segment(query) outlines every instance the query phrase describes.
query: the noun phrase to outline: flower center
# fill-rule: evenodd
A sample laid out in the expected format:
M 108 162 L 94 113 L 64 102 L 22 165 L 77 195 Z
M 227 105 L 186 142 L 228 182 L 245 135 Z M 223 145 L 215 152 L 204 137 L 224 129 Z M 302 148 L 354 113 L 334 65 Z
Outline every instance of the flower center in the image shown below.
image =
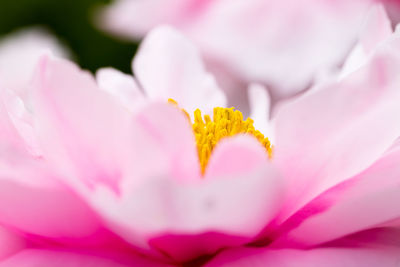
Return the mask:
M 213 109 L 213 119 L 208 115 L 202 116 L 201 112 L 198 108 L 194 112 L 194 122 L 192 126 L 195 136 L 200 164 L 202 173 L 204 174 L 208 161 L 213 150 L 219 141 L 223 138 L 240 134 L 251 134 L 259 141 L 266 150 L 270 159 L 272 156 L 273 148 L 268 138 L 264 136 L 261 132 L 255 129 L 254 122 L 250 117 L 243 121 L 243 115 L 239 110 L 235 110 L 233 107 L 228 108 L 217 107 Z M 177 102 L 170 98 L 168 102 L 176 106 L 177 106 Z M 182 110 L 190 120 L 190 116 L 183 108 Z

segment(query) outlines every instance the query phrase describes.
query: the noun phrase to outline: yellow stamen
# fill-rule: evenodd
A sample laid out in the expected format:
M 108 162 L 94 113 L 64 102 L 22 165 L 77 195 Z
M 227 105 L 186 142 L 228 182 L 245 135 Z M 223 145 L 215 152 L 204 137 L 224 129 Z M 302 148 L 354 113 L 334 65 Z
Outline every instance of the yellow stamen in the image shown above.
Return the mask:
M 270 159 L 272 156 L 273 148 L 268 138 L 264 136 L 261 132 L 255 129 L 254 122 L 251 118 L 247 118 L 244 122 L 242 113 L 240 111 L 233 108 L 228 108 L 216 107 L 213 111 L 213 119 L 211 119 L 209 115 L 204 115 L 204 119 L 200 110 L 196 109 L 194 113 L 194 122 L 192 125 L 196 140 L 199 159 L 202 173 L 204 173 L 209 159 L 212 152 L 217 143 L 223 138 L 236 135 L 237 134 L 251 134 L 265 147 Z M 175 106 L 178 106 L 177 102 L 171 99 L 167 101 Z M 186 111 L 182 109 L 182 110 L 190 120 L 190 117 Z

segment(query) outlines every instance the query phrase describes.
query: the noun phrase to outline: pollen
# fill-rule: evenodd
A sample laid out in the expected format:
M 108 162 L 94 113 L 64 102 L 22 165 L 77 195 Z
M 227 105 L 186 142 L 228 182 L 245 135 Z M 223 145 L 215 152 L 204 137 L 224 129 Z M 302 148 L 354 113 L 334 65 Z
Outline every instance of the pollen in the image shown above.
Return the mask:
M 221 139 L 233 136 L 239 134 L 249 134 L 255 137 L 266 150 L 269 158 L 272 158 L 273 148 L 268 138 L 264 136 L 261 132 L 255 129 L 254 122 L 250 117 L 243 121 L 243 114 L 239 111 L 232 107 L 228 108 L 217 107 L 213 109 L 213 114 L 212 118 L 208 115 L 202 116 L 201 110 L 197 109 L 194 112 L 194 122 L 192 123 L 192 127 L 195 137 L 197 146 L 198 156 L 202 173 L 204 174 L 210 157 L 213 150 Z M 169 99 L 168 102 L 178 108 L 178 104 L 174 99 Z M 181 109 L 188 118 L 190 121 L 190 116 L 185 110 Z

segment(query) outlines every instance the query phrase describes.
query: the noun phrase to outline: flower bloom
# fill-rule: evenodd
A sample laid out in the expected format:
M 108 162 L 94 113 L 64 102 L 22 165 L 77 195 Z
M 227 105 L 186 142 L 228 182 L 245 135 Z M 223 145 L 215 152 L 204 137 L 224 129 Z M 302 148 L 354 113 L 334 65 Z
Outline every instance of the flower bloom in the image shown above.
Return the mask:
M 68 61 L 47 56 L 41 58 L 31 80 L 26 86 L 30 92 L 28 103 L 14 94 L 12 103 L 0 102 L 1 151 L 0 212 L 0 266 L 168 266 L 180 264 L 214 266 L 365 266 L 370 265 L 397 266 L 400 253 L 399 241 L 400 202 L 399 149 L 396 141 L 400 133 L 400 91 L 397 87 L 400 83 L 400 40 L 396 32 L 377 45 L 362 65 L 339 80 L 330 81 L 293 100 L 282 104 L 273 117 L 271 141 L 262 135 L 265 124 L 256 122 L 269 110 L 265 90 L 256 85 L 251 90 L 253 121 L 244 119 L 239 112 L 225 107 L 225 98 L 205 69 L 195 48 L 171 28 L 158 28 L 149 34 L 133 63 L 135 78 L 111 69 L 100 70 L 95 78 Z M 33 117 L 29 124 L 21 118 L 20 113 Z M 381 23 L 382 17 L 377 15 L 375 23 Z
M 290 96 L 304 89 L 309 88 L 322 73 L 334 70 L 341 64 L 357 38 L 359 29 L 363 22 L 364 15 L 373 1 L 367 0 L 354 1 L 308 0 L 295 1 L 267 0 L 233 1 L 227 0 L 170 0 L 166 1 L 152 0 L 117 0 L 103 11 L 99 22 L 103 28 L 118 35 L 138 40 L 157 25 L 168 24 L 177 28 L 192 40 L 200 49 L 207 62 L 207 67 L 213 71 L 222 87 L 236 104 L 243 98 L 243 90 L 247 84 L 256 81 L 262 83 L 268 87 L 274 99 Z

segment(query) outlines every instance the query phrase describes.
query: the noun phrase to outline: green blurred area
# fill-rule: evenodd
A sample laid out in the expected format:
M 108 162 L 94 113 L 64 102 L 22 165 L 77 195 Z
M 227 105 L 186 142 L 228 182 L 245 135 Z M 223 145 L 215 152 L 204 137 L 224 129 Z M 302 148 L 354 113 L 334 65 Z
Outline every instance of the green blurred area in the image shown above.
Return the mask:
M 96 9 L 100 6 L 112 2 L 108 0 L 0 0 L 0 37 L 15 30 L 29 26 L 43 26 L 59 38 L 66 44 L 73 53 L 78 63 L 84 68 L 93 71 L 101 67 L 111 66 L 126 72 L 131 72 L 130 63 L 138 45 L 116 39 L 96 28 L 94 24 L 94 17 Z

